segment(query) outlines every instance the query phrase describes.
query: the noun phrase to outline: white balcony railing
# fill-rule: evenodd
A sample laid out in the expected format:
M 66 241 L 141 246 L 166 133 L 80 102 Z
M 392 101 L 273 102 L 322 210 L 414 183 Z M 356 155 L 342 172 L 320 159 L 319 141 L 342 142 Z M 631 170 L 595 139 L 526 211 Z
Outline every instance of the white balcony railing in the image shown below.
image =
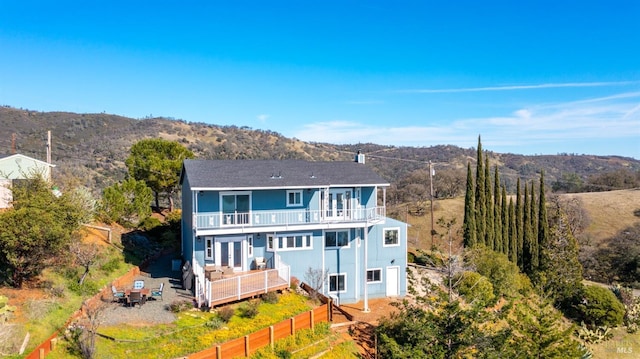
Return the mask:
M 194 215 L 195 219 L 196 229 L 215 229 L 231 227 L 256 227 L 285 226 L 309 224 L 316 224 L 334 222 L 363 222 L 381 220 L 385 215 L 385 206 L 377 206 L 379 207 L 364 208 L 345 210 L 310 210 L 304 209 L 273 211 L 259 211 L 228 213 L 213 212 L 197 213 Z

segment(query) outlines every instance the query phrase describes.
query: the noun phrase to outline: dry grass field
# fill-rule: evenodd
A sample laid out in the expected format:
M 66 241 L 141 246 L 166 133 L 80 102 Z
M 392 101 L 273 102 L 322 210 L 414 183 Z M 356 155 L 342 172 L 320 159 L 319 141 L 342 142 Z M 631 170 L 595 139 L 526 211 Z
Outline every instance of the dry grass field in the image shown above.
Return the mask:
M 623 190 L 604 192 L 598 192 L 574 194 L 567 194 L 563 196 L 576 197 L 581 200 L 591 219 L 591 223 L 585 232 L 598 243 L 610 238 L 620 231 L 640 221 L 640 217 L 633 215 L 635 211 L 640 210 L 640 189 L 633 189 L 631 190 Z

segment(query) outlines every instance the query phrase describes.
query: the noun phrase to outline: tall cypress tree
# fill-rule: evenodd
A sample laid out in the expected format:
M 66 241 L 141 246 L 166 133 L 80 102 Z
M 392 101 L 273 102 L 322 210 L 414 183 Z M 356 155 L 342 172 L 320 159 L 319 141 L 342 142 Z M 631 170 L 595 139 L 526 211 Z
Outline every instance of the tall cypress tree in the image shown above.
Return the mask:
M 539 257 L 539 265 L 540 269 L 544 271 L 548 267 L 548 263 L 545 262 L 542 253 L 542 248 L 549 248 L 549 227 L 547 215 L 546 202 L 546 198 L 544 180 L 544 171 L 541 171 L 540 184 L 540 191 L 538 205 L 539 205 L 538 214 L 538 235 Z
M 485 156 L 484 176 L 485 182 L 485 208 L 486 212 L 485 225 L 485 241 L 489 249 L 495 250 L 495 244 L 494 240 L 495 236 L 494 229 L 494 202 L 492 192 L 490 169 L 488 156 Z
M 530 199 L 529 206 L 529 210 L 530 214 L 529 217 L 531 232 L 531 258 L 532 274 L 536 272 L 538 268 L 539 262 L 539 253 L 537 222 L 538 218 L 537 215 L 537 210 L 535 192 L 535 185 L 534 181 L 531 181 Z
M 511 242 L 509 236 L 510 225 L 507 198 L 506 190 L 506 186 L 502 186 L 501 203 L 501 210 L 502 232 L 503 252 L 505 255 L 510 256 Z
M 523 218 L 523 209 L 520 178 L 517 178 L 517 187 L 515 209 L 515 231 L 517 243 L 516 247 L 517 249 L 517 253 L 518 265 L 522 272 L 523 268 L 523 235 L 524 231 Z
M 470 162 L 468 163 L 467 170 L 467 180 L 465 196 L 465 208 L 463 226 L 463 234 L 464 246 L 468 248 L 476 246 L 477 242 L 476 216 L 475 209 L 473 176 L 472 175 Z
M 477 241 L 486 244 L 485 238 L 486 222 L 486 214 L 485 185 L 481 139 L 479 135 L 478 139 L 477 158 L 475 193 L 475 205 Z
M 533 272 L 532 269 L 532 236 L 530 216 L 530 199 L 528 191 L 528 187 L 526 182 L 524 186 L 523 209 L 523 241 L 522 264 L 522 271 L 527 275 L 531 276 Z
M 509 237 L 510 241 L 509 258 L 514 264 L 518 265 L 519 261 L 518 240 L 518 234 L 516 222 L 516 212 L 513 200 L 513 197 L 509 201 L 509 207 L 508 211 L 509 217 Z
M 501 207 L 501 192 L 499 175 L 498 168 L 497 164 L 495 168 L 494 179 L 494 200 L 493 204 L 494 208 L 494 213 L 493 217 L 494 221 L 494 237 L 495 249 L 497 252 L 504 253 L 504 248 L 502 232 L 502 223 L 503 221 Z

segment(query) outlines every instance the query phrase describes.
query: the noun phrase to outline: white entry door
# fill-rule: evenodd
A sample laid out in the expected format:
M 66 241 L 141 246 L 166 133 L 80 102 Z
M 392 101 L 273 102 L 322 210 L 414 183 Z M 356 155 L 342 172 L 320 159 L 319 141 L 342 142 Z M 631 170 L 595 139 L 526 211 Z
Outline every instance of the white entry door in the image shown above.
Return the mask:
M 386 296 L 390 297 L 399 295 L 399 271 L 400 273 L 399 267 L 386 267 Z

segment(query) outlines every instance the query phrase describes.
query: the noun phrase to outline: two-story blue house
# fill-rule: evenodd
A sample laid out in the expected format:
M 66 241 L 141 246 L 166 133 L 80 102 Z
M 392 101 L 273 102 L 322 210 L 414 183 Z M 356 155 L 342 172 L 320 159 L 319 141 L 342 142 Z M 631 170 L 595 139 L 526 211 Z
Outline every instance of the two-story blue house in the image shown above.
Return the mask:
M 322 293 L 344 303 L 352 303 L 364 300 L 364 309 L 368 311 L 368 298 L 402 296 L 406 293 L 407 239 L 407 224 L 385 216 L 386 187 L 390 185 L 364 164 L 364 156 L 359 154 L 354 162 L 312 162 L 300 160 L 185 160 L 180 181 L 182 188 L 182 254 L 186 264 L 182 267 L 194 275 L 193 290 L 198 304 L 209 307 L 289 286 L 292 275 L 307 284 L 311 273 L 323 278 Z

